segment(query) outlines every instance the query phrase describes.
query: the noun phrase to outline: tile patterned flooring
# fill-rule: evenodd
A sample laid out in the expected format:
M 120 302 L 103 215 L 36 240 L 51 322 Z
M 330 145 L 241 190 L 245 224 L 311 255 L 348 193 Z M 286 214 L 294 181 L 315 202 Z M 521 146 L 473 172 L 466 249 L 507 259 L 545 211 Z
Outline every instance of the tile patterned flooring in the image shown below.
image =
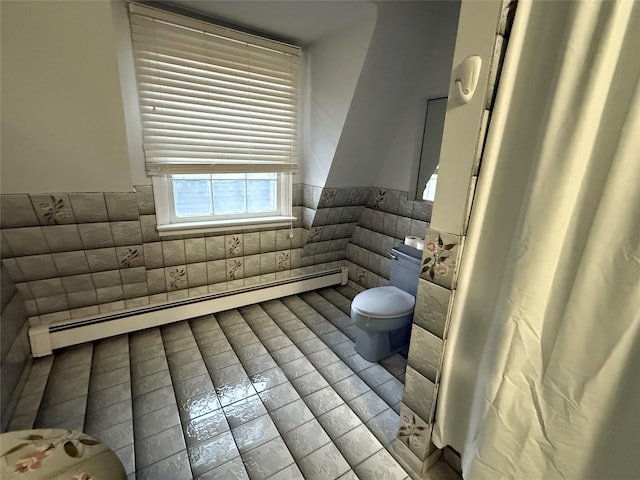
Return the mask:
M 62 350 L 49 357 L 35 360 L 9 429 L 56 427 L 82 430 L 106 443 L 121 458 L 130 479 L 323 479 L 407 479 L 409 475 L 390 453 L 398 426 L 406 360 L 398 354 L 379 363 L 370 363 L 354 351 L 355 329 L 348 316 L 353 291 L 345 286 L 296 295 Z

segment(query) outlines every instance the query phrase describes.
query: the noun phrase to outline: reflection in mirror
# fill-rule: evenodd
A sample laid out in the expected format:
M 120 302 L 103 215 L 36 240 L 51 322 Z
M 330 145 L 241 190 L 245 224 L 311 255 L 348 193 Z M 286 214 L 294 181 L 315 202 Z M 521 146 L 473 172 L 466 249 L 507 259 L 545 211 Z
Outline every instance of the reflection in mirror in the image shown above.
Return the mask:
M 434 200 L 437 180 L 437 170 L 439 162 L 440 151 L 447 103 L 447 97 L 430 98 L 427 103 L 423 134 L 422 145 L 419 163 L 416 190 L 416 200 Z
M 438 177 L 438 166 L 436 166 L 436 169 L 427 182 L 421 197 L 422 200 L 434 201 L 435 199 L 436 186 Z

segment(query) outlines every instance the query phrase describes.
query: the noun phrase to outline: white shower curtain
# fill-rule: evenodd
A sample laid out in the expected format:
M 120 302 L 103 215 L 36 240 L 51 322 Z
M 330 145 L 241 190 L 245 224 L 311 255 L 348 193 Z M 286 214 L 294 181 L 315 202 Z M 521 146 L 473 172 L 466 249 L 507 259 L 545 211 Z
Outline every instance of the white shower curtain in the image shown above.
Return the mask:
M 461 453 L 464 479 L 571 480 L 640 480 L 640 2 L 631 0 L 562 2 L 520 0 L 491 123 L 455 297 L 434 426 L 434 442 L 439 446 L 450 445 Z

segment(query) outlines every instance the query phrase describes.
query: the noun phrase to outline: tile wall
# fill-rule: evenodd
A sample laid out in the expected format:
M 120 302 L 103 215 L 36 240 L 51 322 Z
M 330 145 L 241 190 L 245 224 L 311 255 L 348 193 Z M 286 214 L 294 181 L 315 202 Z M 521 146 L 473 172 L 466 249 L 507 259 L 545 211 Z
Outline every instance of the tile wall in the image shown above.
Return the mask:
M 313 218 L 308 225 L 309 231 L 306 245 L 304 247 L 304 256 L 312 256 L 317 260 L 332 259 L 344 259 L 349 242 L 361 218 L 370 197 L 371 187 L 322 188 L 305 186 L 303 190 L 303 205 L 308 207 L 310 200 L 313 210 Z
M 4 267 L 2 267 L 0 284 L 1 290 L 0 298 L 1 302 L 0 343 L 0 408 L 1 416 L 0 431 L 4 432 L 15 408 L 17 397 L 13 394 L 20 392 L 30 365 L 30 351 L 27 331 L 28 327 L 27 316 L 22 299 L 17 291 Z
M 407 235 L 423 235 L 430 216 L 430 203 L 409 201 L 405 192 L 366 187 L 326 188 L 297 184 L 293 190 L 293 212 L 297 219 L 290 228 L 232 233 L 160 237 L 157 232 L 152 187 L 136 186 L 135 192 L 115 193 L 70 193 L 47 195 L 2 195 L 2 262 L 22 296 L 32 325 L 42 324 L 116 311 L 237 288 L 342 265 L 348 261 L 351 282 L 361 289 L 388 282 L 388 252 Z
M 313 199 L 314 187 L 296 185 L 294 189 L 294 214 L 299 218 L 291 227 L 238 233 L 208 234 L 160 237 L 157 232 L 152 188 L 148 186 L 135 187 L 135 192 L 117 193 L 70 193 L 47 195 L 1 195 L 2 262 L 22 296 L 32 325 L 41 324 L 121 310 L 256 284 L 337 266 L 344 254 L 317 254 L 302 251 L 308 236 L 308 227 L 302 226 L 305 218 L 310 225 L 314 216 L 313 201 L 308 202 L 308 207 L 302 206 L 303 191 Z
M 22 295 L 31 324 L 42 324 L 120 310 L 240 287 L 346 264 L 349 269 L 349 283 L 357 290 L 388 284 L 389 275 L 389 251 L 408 235 L 423 237 L 430 220 L 431 202 L 409 201 L 406 192 L 371 187 L 325 188 L 299 184 L 294 186 L 294 215 L 299 219 L 289 228 L 237 233 L 159 237 L 156 228 L 152 187 L 142 186 L 129 193 L 74 193 L 54 195 L 5 195 L 1 196 L 3 265 Z M 428 416 L 427 407 L 407 399 L 402 416 L 412 415 L 411 406 L 417 413 L 408 445 L 413 453 L 429 437 L 416 425 Z M 424 392 L 416 376 L 429 371 L 433 381 L 436 365 L 413 365 L 407 372 L 407 383 L 421 396 Z M 438 349 L 416 324 L 417 346 L 426 338 L 425 348 Z M 421 292 L 427 288 L 421 279 Z
M 408 200 L 408 193 L 401 191 L 375 188 L 371 190 L 359 223 L 355 228 L 346 252 L 347 265 L 349 269 L 349 278 L 353 288 L 359 291 L 365 289 L 388 284 L 390 271 L 389 256 L 392 248 L 403 242 L 406 236 L 415 236 L 423 238 L 431 217 L 432 202 Z

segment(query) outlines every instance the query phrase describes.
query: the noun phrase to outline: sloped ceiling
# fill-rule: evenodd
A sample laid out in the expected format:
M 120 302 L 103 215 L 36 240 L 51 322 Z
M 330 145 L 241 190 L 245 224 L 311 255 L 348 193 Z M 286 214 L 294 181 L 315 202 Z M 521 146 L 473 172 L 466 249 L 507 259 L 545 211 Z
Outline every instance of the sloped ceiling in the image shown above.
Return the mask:
M 304 173 L 297 181 L 318 186 L 372 185 L 400 190 L 409 190 L 421 145 L 426 99 L 447 94 L 460 0 L 386 1 L 277 0 L 249 1 L 170 0 L 162 3 L 238 25 L 307 47 L 309 62 L 308 73 L 309 90 L 306 104 L 308 120 L 302 162 Z M 329 64 L 329 73 L 314 73 L 314 62 L 326 69 Z
M 264 0 L 260 1 L 250 0 L 244 1 L 232 0 L 172 0 L 161 3 L 173 5 L 179 8 L 258 31 L 303 46 L 308 46 L 328 35 L 358 22 L 375 11 L 375 5 L 367 0 L 338 1 L 330 0 L 316 0 L 276 1 Z

